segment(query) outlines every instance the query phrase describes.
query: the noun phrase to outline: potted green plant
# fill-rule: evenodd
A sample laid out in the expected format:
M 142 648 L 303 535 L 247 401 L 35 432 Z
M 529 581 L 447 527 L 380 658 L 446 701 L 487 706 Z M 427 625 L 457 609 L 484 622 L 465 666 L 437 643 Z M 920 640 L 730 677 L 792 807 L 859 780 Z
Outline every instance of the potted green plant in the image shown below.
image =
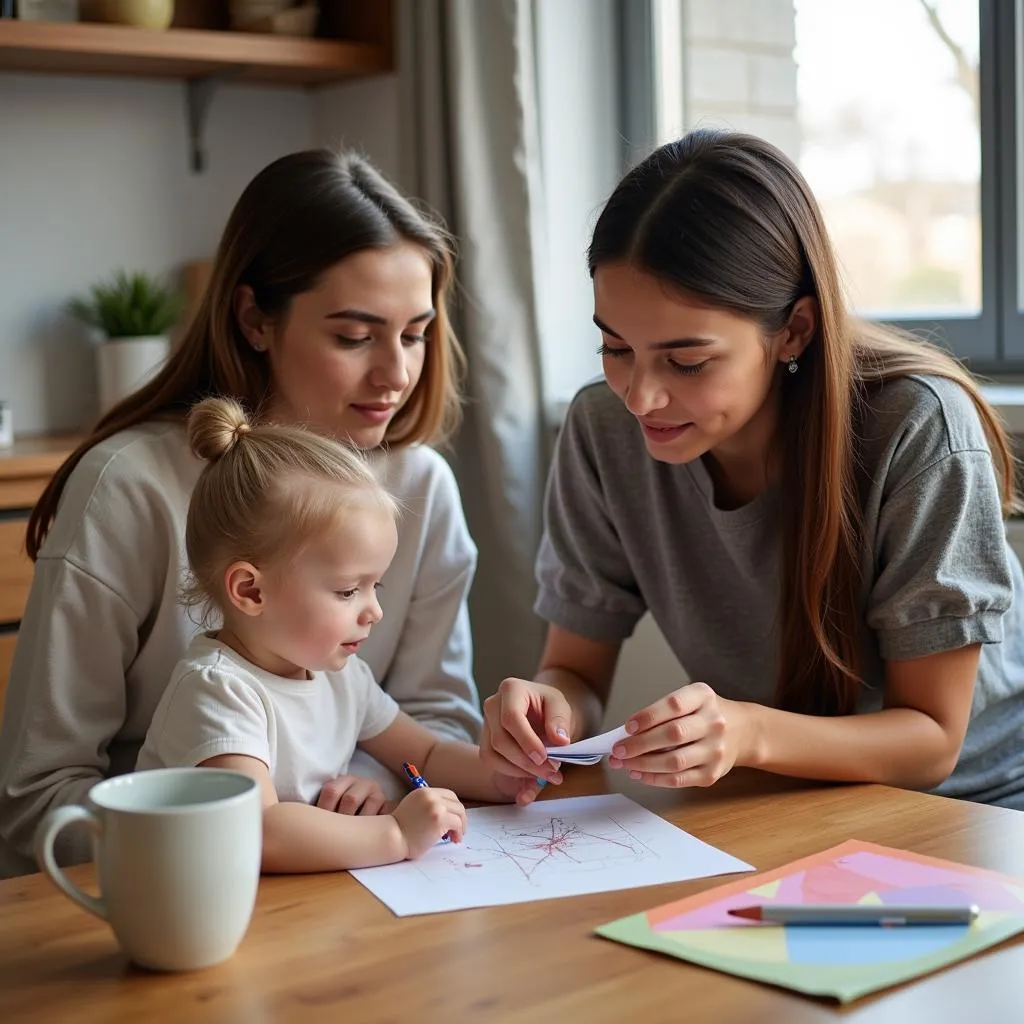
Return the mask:
M 100 406 L 105 411 L 147 381 L 166 359 L 169 349 L 169 333 L 181 317 L 183 306 L 180 295 L 157 278 L 142 272 L 130 273 L 120 270 L 108 281 L 95 284 L 87 297 L 73 298 L 68 306 L 69 312 L 103 336 L 97 350 L 97 363 Z

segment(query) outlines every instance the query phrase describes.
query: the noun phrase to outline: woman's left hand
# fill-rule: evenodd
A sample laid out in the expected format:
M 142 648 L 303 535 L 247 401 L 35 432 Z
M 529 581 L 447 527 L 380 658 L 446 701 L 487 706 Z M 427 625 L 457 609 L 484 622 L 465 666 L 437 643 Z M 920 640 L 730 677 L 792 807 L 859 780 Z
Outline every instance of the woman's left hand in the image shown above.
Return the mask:
M 631 779 L 655 786 L 673 788 L 711 785 L 733 768 L 739 756 L 743 706 L 720 697 L 704 682 L 696 682 L 684 686 L 630 717 L 625 724 L 630 736 L 616 745 L 609 761 L 610 767 L 627 769 Z
M 495 773 L 494 778 L 495 785 L 500 794 L 508 800 L 522 806 L 526 806 L 533 802 L 546 784 L 546 780 L 539 778 L 532 778 L 528 779 Z

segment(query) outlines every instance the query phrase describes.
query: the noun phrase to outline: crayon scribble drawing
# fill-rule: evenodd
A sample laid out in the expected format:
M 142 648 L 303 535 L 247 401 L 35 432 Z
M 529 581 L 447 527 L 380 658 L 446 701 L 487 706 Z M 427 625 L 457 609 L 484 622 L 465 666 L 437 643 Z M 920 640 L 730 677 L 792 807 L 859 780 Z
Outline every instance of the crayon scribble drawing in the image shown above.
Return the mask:
M 426 859 L 416 864 L 425 880 L 442 884 L 454 874 L 486 870 L 493 874 L 506 873 L 531 885 L 541 885 L 547 874 L 564 870 L 579 872 L 602 870 L 623 864 L 636 864 L 647 858 L 656 858 L 660 855 L 615 818 L 609 817 L 606 822 L 587 825 L 563 816 L 552 816 L 527 829 L 506 826 L 474 829 L 458 847 L 446 849 L 443 857 Z
M 400 916 L 506 904 L 637 887 L 750 870 L 751 866 L 693 837 L 624 796 L 612 795 L 542 800 L 525 808 L 506 805 L 469 809 L 467 834 L 460 844 L 439 844 L 418 860 L 351 872 L 355 878 Z

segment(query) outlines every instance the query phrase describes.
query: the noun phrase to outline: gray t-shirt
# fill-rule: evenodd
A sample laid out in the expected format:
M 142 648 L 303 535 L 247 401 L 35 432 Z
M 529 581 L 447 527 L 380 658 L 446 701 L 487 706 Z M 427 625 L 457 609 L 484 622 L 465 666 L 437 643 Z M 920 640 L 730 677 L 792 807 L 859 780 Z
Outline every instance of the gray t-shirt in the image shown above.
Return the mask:
M 691 679 L 705 681 L 723 697 L 772 705 L 777 661 L 777 615 L 781 584 L 777 494 L 774 487 L 734 511 L 715 507 L 712 482 L 701 459 L 678 466 L 650 457 L 635 419 L 602 380 L 585 386 L 574 399 L 561 434 L 546 497 L 546 527 L 537 562 L 539 592 L 535 609 L 542 618 L 580 635 L 607 643 L 626 639 L 648 609 Z M 975 643 L 983 645 L 969 728 L 957 768 L 937 793 L 1024 808 L 1024 602 L 1012 600 L 1024 591 L 1024 573 L 1006 538 L 991 453 L 971 398 L 956 384 L 939 378 L 910 377 L 891 381 L 873 391 L 856 428 L 864 517 L 862 650 L 865 684 L 860 711 L 881 708 L 885 660 L 911 659 Z

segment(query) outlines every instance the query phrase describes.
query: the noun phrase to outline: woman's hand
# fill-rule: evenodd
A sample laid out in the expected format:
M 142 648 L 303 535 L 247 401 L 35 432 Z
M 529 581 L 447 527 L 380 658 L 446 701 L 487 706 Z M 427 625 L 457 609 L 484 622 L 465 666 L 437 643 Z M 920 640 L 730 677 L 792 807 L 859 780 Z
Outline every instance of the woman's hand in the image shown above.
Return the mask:
M 331 780 L 324 785 L 317 800 L 317 807 L 343 814 L 368 816 L 391 812 L 386 796 L 377 782 L 362 777 L 346 775 Z
M 495 787 L 502 796 L 510 802 L 514 802 L 520 806 L 527 806 L 533 802 L 546 784 L 546 781 L 535 777 L 525 778 L 518 776 L 511 776 L 495 773 L 494 778 Z
M 734 767 L 739 757 L 745 729 L 742 705 L 720 697 L 705 683 L 697 682 L 686 685 L 630 717 L 624 725 L 631 736 L 615 746 L 608 764 L 614 768 L 625 768 L 631 778 L 649 785 L 673 788 L 693 786 L 710 786 Z
M 505 678 L 493 696 L 486 699 L 483 706 L 484 722 L 480 745 L 481 758 L 486 766 L 499 775 L 530 779 L 540 779 L 557 784 L 563 780 L 557 762 L 549 759 L 545 747 L 569 743 L 573 727 L 571 706 L 560 690 L 545 684 L 514 678 Z

